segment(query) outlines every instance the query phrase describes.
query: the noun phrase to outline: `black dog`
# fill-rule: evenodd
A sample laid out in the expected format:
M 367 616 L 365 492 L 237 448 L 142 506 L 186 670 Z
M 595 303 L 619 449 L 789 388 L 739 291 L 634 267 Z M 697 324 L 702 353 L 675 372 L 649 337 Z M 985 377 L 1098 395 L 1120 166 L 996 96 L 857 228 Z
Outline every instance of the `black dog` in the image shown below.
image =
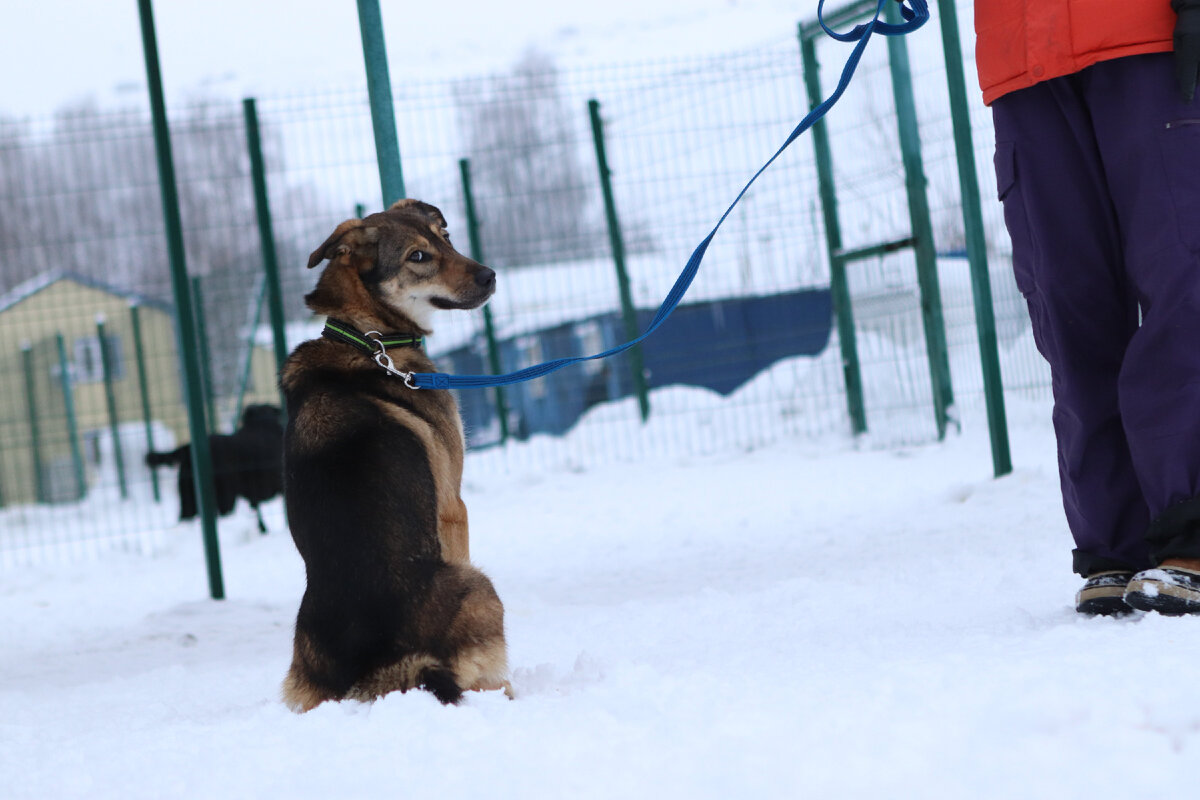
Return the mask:
M 222 517 L 231 513 L 239 496 L 244 497 L 256 511 L 260 532 L 267 533 L 258 504 L 277 496 L 282 490 L 282 451 L 283 429 L 281 408 L 271 405 L 252 405 L 245 408 L 239 429 L 230 435 L 213 434 L 208 437 L 212 463 L 217 510 Z M 190 443 L 169 452 L 149 452 L 145 459 L 148 466 L 179 465 L 178 486 L 181 520 L 194 519 L 198 512 Z

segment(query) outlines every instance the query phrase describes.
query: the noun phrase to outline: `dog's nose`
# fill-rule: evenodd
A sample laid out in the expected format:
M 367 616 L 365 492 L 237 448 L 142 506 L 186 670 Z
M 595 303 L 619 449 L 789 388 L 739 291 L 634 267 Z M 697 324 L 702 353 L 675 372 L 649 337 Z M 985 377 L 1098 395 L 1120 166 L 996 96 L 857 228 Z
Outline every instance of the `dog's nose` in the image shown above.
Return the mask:
M 494 270 L 486 267 L 480 267 L 474 278 L 477 285 L 485 289 L 490 289 L 494 288 L 496 281 L 496 274 Z

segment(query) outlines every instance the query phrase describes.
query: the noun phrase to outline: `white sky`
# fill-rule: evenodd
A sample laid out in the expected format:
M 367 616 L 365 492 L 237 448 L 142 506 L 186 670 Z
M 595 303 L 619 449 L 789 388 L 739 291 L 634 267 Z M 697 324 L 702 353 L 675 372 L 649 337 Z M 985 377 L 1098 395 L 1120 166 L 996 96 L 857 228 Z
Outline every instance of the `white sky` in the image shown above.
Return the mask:
M 430 79 L 503 70 L 533 45 L 554 55 L 564 64 L 646 60 L 662 57 L 726 52 L 792 36 L 797 22 L 815 16 L 816 0 L 607 0 L 603 3 L 562 0 L 448 0 L 420 3 L 381 0 L 393 86 L 410 76 Z M 238 97 L 363 84 L 363 63 L 355 0 L 156 0 L 154 12 L 168 106 L 202 94 Z M 0 0 L 0 15 L 7 35 L 0 53 L 0 115 L 22 117 L 47 115 L 63 104 L 95 99 L 101 106 L 145 104 L 145 78 L 137 0 Z

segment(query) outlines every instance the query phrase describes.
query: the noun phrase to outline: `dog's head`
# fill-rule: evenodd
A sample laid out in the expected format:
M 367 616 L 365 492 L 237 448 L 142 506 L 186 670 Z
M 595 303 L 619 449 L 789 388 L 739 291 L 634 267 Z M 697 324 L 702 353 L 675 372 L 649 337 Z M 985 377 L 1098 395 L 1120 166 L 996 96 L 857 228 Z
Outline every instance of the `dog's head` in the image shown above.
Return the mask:
M 241 419 L 241 427 L 281 427 L 284 419 L 282 409 L 278 406 L 266 404 L 252 404 L 244 408 Z
M 324 243 L 312 253 L 307 264 L 311 269 L 325 260 L 329 261 L 313 292 L 305 297 L 307 304 L 317 313 L 345 318 L 353 322 L 379 324 L 397 331 L 412 325 L 426 333 L 431 332 L 429 321 L 433 311 L 441 309 L 471 309 L 482 305 L 495 291 L 496 277 L 494 271 L 457 252 L 449 240 L 444 217 L 436 207 L 413 199 L 400 200 L 386 211 L 341 223 Z

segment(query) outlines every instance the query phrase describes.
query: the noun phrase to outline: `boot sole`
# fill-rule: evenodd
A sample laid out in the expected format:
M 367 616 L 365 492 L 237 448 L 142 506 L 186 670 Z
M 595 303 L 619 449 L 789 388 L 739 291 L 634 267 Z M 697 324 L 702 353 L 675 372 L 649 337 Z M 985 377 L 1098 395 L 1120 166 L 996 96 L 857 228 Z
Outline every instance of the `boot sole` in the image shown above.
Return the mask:
M 1133 609 L 1120 594 L 1115 596 L 1093 597 L 1077 602 L 1076 611 L 1081 614 L 1095 616 L 1120 616 L 1132 613 Z
M 1091 575 L 1076 596 L 1076 612 L 1092 616 L 1119 616 L 1131 613 L 1133 609 L 1125 603 L 1124 597 L 1128 583 L 1134 576 L 1133 572 L 1117 571 L 1110 571 Z

